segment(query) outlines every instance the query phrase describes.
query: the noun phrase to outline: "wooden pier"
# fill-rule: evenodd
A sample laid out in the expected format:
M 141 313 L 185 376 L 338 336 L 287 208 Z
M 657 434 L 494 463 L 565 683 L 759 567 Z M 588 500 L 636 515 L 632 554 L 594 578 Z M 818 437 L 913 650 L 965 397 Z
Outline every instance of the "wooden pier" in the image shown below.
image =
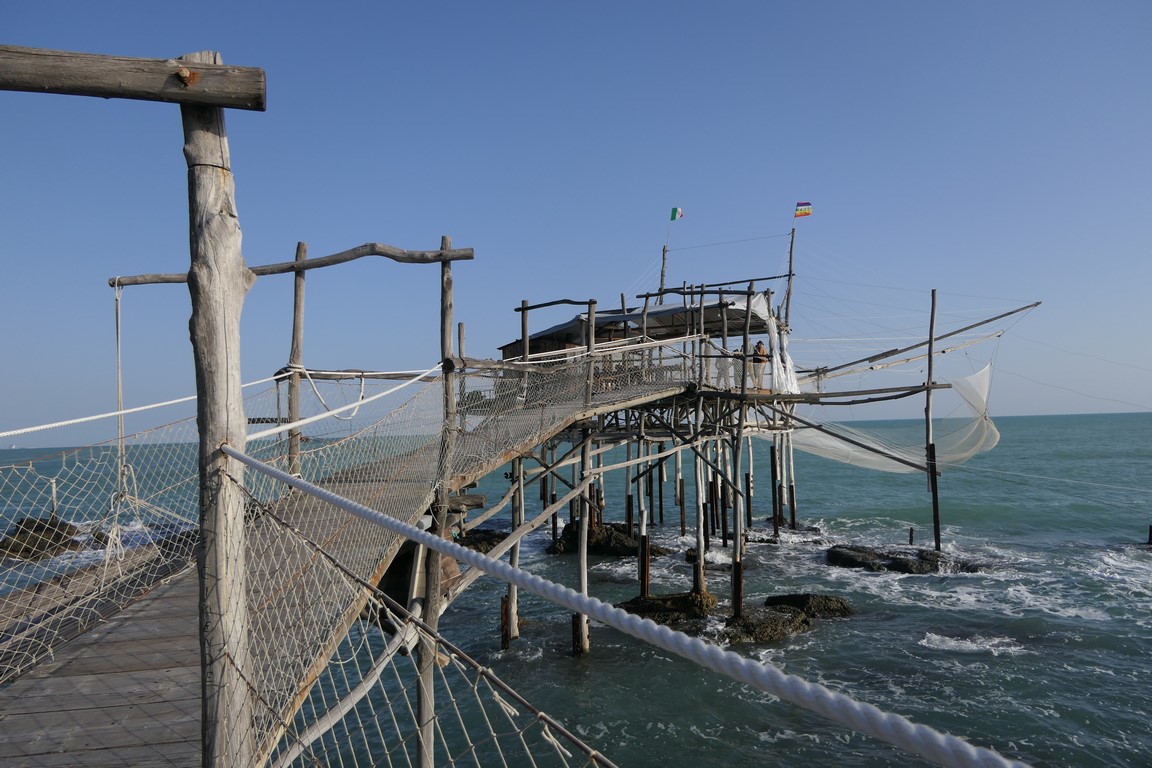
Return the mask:
M 195 568 L 190 566 L 157 584 L 133 604 L 53 652 L 51 660 L 39 664 L 0 691 L 0 723 L 5 736 L 0 741 L 0 766 L 201 766 L 202 682 L 199 629 L 199 586 Z M 686 386 L 648 383 L 632 388 L 615 388 L 578 407 L 561 406 L 544 440 L 621 409 L 669 401 L 683 394 Z M 371 505 L 371 496 L 380 490 L 357 480 L 372 475 L 370 467 L 359 470 L 344 470 L 322 484 L 339 495 Z M 315 535 L 346 523 L 346 516 L 337 510 L 305 518 L 295 511 L 294 496 L 277 505 L 277 514 Z M 512 455 L 530 454 L 538 446 L 533 438 L 532 444 L 510 445 L 493 453 L 472 473 L 452 478 L 455 491 L 505 464 Z M 271 591 L 291 588 L 278 574 L 296 570 L 287 563 L 267 560 L 249 574 L 249 579 Z M 412 523 L 429 508 L 429 486 L 416 484 L 407 503 Z M 474 454 L 486 440 L 482 429 L 474 431 L 464 449 Z M 513 419 L 498 425 L 506 433 L 518 432 Z M 524 417 L 538 425 L 540 412 Z M 394 556 L 401 542 L 397 541 L 388 554 Z M 259 527 L 250 532 L 258 539 Z

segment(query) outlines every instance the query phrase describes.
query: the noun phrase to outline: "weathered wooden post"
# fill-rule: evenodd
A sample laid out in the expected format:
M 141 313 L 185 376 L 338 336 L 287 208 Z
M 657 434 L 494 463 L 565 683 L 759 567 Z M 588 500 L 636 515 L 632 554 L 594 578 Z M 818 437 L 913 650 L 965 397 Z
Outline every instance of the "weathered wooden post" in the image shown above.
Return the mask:
M 588 595 L 588 543 L 589 529 L 592 506 L 589 496 L 590 484 L 580 496 L 580 507 L 578 553 L 578 588 L 582 595 Z M 589 369 L 586 383 L 585 402 L 590 403 L 592 398 L 594 369 L 594 355 L 596 344 L 595 324 L 596 301 L 592 298 L 588 303 L 588 321 L 586 327 L 586 349 Z M 585 614 L 573 614 L 573 654 L 577 656 L 590 652 L 589 619 Z M 592 469 L 591 454 L 591 431 L 584 427 L 581 431 L 582 441 L 580 464 L 580 481 L 585 481 Z
M 934 370 L 933 366 L 935 335 L 936 305 L 936 292 L 934 288 L 931 292 L 931 310 L 927 348 L 927 376 L 925 396 L 926 462 L 933 513 L 934 545 L 935 551 L 941 551 L 941 525 L 938 486 L 938 477 L 936 451 L 933 433 L 931 399 Z
M 578 591 L 583 595 L 588 595 L 589 584 L 588 573 L 588 541 L 591 506 L 588 495 L 589 491 L 587 485 L 579 497 L 580 514 L 578 523 L 579 527 L 578 552 Z M 573 656 L 586 655 L 590 650 L 589 620 L 586 614 L 576 613 L 573 617 Z M 585 480 L 591 467 L 590 455 L 591 447 L 590 429 L 585 428 L 581 430 L 582 439 L 581 456 L 579 464 L 581 483 Z
M 697 593 L 707 592 L 705 562 L 705 555 L 707 547 L 705 511 L 704 504 L 704 477 L 701 457 L 698 449 L 693 449 L 696 519 L 696 540 L 697 558 L 693 570 L 693 591 Z M 702 433 L 703 419 L 702 397 L 697 394 L 694 435 L 698 436 Z
M 288 421 L 294 425 L 300 418 L 300 385 L 301 381 L 304 308 L 305 270 L 296 270 L 294 281 L 294 306 L 291 347 L 289 357 Z M 300 456 L 301 436 L 300 430 L 294 427 L 289 432 L 289 442 L 288 453 L 290 473 L 298 475 L 301 470 Z M 307 245 L 303 242 L 298 242 L 295 258 L 296 263 L 303 263 L 307 258 Z
M 192 53 L 178 60 L 155 60 L 0 46 L 0 89 L 181 103 L 185 157 L 189 172 L 190 272 L 186 275 L 193 306 L 190 326 L 198 393 L 201 535 L 197 561 L 200 578 L 201 659 L 203 668 L 202 757 L 203 765 L 247 765 L 256 762 L 258 747 L 253 718 L 254 700 L 248 682 L 251 673 L 244 577 L 244 502 L 235 480 L 243 477 L 243 467 L 218 450 L 224 442 L 243 451 L 246 432 L 240 385 L 239 323 L 244 297 L 255 278 L 243 262 L 223 107 L 264 110 L 265 90 L 263 70 L 222 66 L 218 53 Z
M 770 449 L 771 481 L 772 493 L 772 506 L 773 536 L 778 540 L 782 512 L 780 506 L 780 495 L 778 491 L 779 481 L 779 471 L 778 444 L 780 439 L 779 434 L 775 434 Z
M 626 450 L 624 474 L 625 500 L 625 519 L 628 535 L 631 536 L 635 533 L 634 506 L 634 499 L 632 483 L 632 469 L 631 465 L 632 453 L 632 441 L 630 438 L 626 445 Z
M 736 491 L 733 518 L 733 564 L 731 602 L 734 617 L 742 617 L 744 593 L 743 567 L 745 508 L 747 500 L 744 494 Z M 739 412 L 735 435 L 732 442 L 732 459 L 731 476 L 734 487 L 742 471 L 742 453 L 748 406 L 747 399 L 747 380 L 743 379 Z M 754 293 L 753 286 L 749 284 L 746 299 L 745 322 L 743 332 L 745 344 L 750 340 L 751 324 L 751 306 Z
M 442 261 L 441 266 L 441 353 L 443 362 L 442 383 L 443 414 L 439 463 L 441 475 L 437 489 L 433 512 L 435 533 L 443 537 L 447 531 L 447 515 L 453 468 L 452 462 L 456 441 L 457 413 L 452 359 L 453 299 L 453 287 L 451 261 Z M 429 636 L 422 636 L 419 649 L 418 721 L 420 729 L 418 744 L 418 764 L 423 768 L 432 768 L 435 762 L 435 714 L 434 675 L 438 651 L 437 642 Z M 433 549 L 426 552 L 425 569 L 424 621 L 432 631 L 436 630 L 443 603 L 441 554 Z M 441 245 L 441 251 L 451 250 L 451 239 L 443 235 Z
M 216 107 L 181 105 L 185 141 L 184 154 L 188 168 L 191 264 L 187 279 L 193 308 L 190 329 L 197 378 L 200 470 L 201 545 L 198 549 L 204 701 L 203 764 L 209 766 L 254 764 L 258 748 L 254 726 L 254 698 L 249 681 L 255 680 L 249 643 L 244 527 L 243 466 L 219 451 L 224 442 L 241 452 L 246 449 L 246 421 L 243 407 L 240 355 L 240 319 L 244 298 L 256 278 L 244 263 L 223 109 Z M 182 62 L 220 64 L 218 53 L 201 52 L 182 57 Z
M 639 536 L 638 559 L 638 574 L 641 597 L 650 597 L 650 542 L 648 529 L 650 513 L 645 501 L 646 493 L 639 492 Z M 644 431 L 642 426 L 638 443 L 638 458 L 643 459 L 649 455 L 648 445 L 645 440 Z M 650 483 L 652 466 L 649 460 L 639 465 L 644 468 L 640 473 L 645 483 Z
M 510 647 L 511 641 L 519 637 L 518 624 L 518 587 L 509 583 L 505 597 L 507 609 L 502 617 L 502 648 L 506 650 Z M 512 472 L 515 488 L 512 506 L 512 530 L 517 530 L 525 522 L 525 496 L 523 462 L 522 457 L 516 456 L 512 462 Z M 520 544 L 518 540 L 512 547 L 509 556 L 509 564 L 515 568 L 519 566 Z
M 588 357 L 588 369 L 586 382 L 585 403 L 591 404 L 596 385 L 595 380 L 596 368 L 594 356 L 596 344 L 596 307 L 597 301 L 591 298 L 588 302 L 586 330 L 586 345 Z

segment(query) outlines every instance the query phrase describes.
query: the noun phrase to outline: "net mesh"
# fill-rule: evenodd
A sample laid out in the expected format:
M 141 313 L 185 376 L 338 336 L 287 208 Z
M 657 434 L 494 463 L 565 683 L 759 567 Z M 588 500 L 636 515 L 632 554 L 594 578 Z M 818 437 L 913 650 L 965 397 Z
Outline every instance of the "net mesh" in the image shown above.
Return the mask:
M 905 429 L 902 439 L 895 439 L 890 428 L 883 436 L 874 430 L 842 424 L 823 424 L 829 431 L 803 425 L 790 434 L 796 449 L 839 462 L 886 472 L 905 473 L 918 471 L 925 463 L 924 426 L 912 423 Z M 943 418 L 933 420 L 933 435 L 938 466 L 944 469 L 961 465 L 976 455 L 994 448 L 999 440 L 999 431 L 989 416 L 987 402 L 990 386 L 990 365 L 969 376 L 957 377 L 951 383 L 951 391 L 943 391 L 937 396 L 938 400 L 955 400 Z
M 8 681 L 50 653 L 52 649 L 122 608 L 159 582 L 188 566 L 193 554 L 198 516 L 197 445 L 171 438 L 182 431 L 187 437 L 187 423 L 141 433 L 130 439 L 38 456 L 0 468 L 0 497 L 3 501 L 4 534 L 0 546 L 0 682 Z
M 259 761 L 277 765 L 411 764 L 418 740 L 413 681 L 420 646 L 436 657 L 436 759 L 446 764 L 580 764 L 605 760 L 496 684 L 491 676 L 387 602 L 386 571 L 405 543 L 400 537 L 258 473 L 232 469 L 228 479 L 244 497 L 245 539 L 243 558 L 246 622 L 243 653 L 232 659 L 251 718 L 218 724 L 222 739 L 253 743 Z M 681 386 L 688 373 L 686 344 L 662 346 L 631 341 L 588 354 L 572 352 L 523 364 L 492 364 L 457 370 L 449 379 L 437 374 L 322 376 L 300 370 L 301 410 L 291 432 L 286 424 L 288 389 L 284 379 L 245 396 L 249 455 L 352 501 L 413 524 L 426 517 L 443 482 L 454 492 L 583 417 Z M 41 456 L 0 468 L 6 530 L 0 576 L 0 674 L 5 682 L 16 678 L 63 644 L 182 570 L 189 579 L 199 535 L 198 437 L 189 402 L 167 424 L 101 445 Z M 456 413 L 446 422 L 445 380 Z

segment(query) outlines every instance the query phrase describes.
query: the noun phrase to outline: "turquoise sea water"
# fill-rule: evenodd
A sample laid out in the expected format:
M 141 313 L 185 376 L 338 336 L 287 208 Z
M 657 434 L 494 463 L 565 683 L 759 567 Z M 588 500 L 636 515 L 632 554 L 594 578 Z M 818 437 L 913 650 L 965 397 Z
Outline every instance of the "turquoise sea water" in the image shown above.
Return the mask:
M 1152 414 L 999 418 L 1002 441 L 996 449 L 942 475 L 940 485 L 944 548 L 958 558 L 982 563 L 981 572 L 917 576 L 838 569 L 825 565 L 825 550 L 836 542 L 905 548 L 911 526 L 920 546 L 931 546 L 931 505 L 923 476 L 869 472 L 797 453 L 798 519 L 819 532 L 785 533 L 781 544 L 752 541 L 745 561 L 748 605 L 780 592 L 816 592 L 844 596 L 857 611 L 851 618 L 818 621 L 811 631 L 780 643 L 735 648 L 744 654 L 884 709 L 1037 766 L 1152 766 L 1152 548 L 1147 545 L 1152 516 Z M 446 612 L 440 627 L 448 638 L 621 766 L 689 765 L 694 766 L 922 765 L 924 761 L 601 626 L 592 628 L 592 653 L 573 659 L 569 613 L 522 592 L 522 635 L 507 652 L 499 649 L 498 603 L 505 587 L 484 578 Z M 690 513 L 688 537 L 682 538 L 668 485 L 666 525 L 652 528 L 654 541 L 676 551 L 652 563 L 653 592 L 681 592 L 691 587 L 691 567 L 681 553 L 695 544 Z M 610 603 L 638 594 L 632 559 L 591 558 L 590 593 Z M 576 583 L 575 558 L 545 554 L 551 535 L 547 525 L 526 541 L 520 563 L 533 572 L 571 585 Z M 763 489 L 754 501 L 755 539 L 770 533 L 768 495 Z M 608 481 L 606 520 L 623 520 L 622 482 Z M 497 500 L 509 486 L 502 472 L 495 472 L 477 490 Z M 731 592 L 726 571 L 709 571 L 709 589 L 724 601 Z M 754 459 L 761 489 L 767 487 L 767 443 L 759 443 Z M 909 430 L 909 422 L 856 424 L 885 433 Z M 0 451 L 3 464 L 49 453 Z M 729 555 L 716 546 L 709 559 L 722 565 Z
M 1152 549 L 1147 544 L 1152 517 L 1152 414 L 999 418 L 1000 446 L 941 476 L 942 547 L 959 558 L 983 563 L 982 572 L 919 576 L 840 569 L 825 565 L 824 552 L 833 542 L 905 547 L 912 526 L 919 545 L 931 547 L 931 505 L 923 476 L 874 473 L 798 454 L 798 521 L 821 532 L 786 535 L 783 544 L 751 543 L 746 566 L 748 604 L 780 592 L 814 592 L 841 595 L 857 610 L 852 618 L 819 621 L 812 631 L 777 644 L 739 647 L 740 653 L 1018 760 L 1042 766 L 1152 766 Z M 522 635 L 509 651 L 499 651 L 497 603 L 503 587 L 484 579 L 441 620 L 444 634 L 622 766 L 675 764 L 698 766 L 920 765 L 920 759 L 716 675 L 606 628 L 593 627 L 591 654 L 572 658 L 570 619 L 564 611 L 530 597 L 524 598 Z M 590 593 L 608 602 L 620 601 L 638 594 L 633 561 L 592 558 Z M 545 576 L 575 584 L 575 559 L 544 554 L 551 533 L 545 527 L 526 547 L 521 564 Z M 688 590 L 692 572 L 679 553 L 653 562 L 654 593 Z M 668 525 L 655 527 L 655 542 L 680 550 L 695 543 L 679 537 L 679 514 L 669 507 Z M 756 528 L 770 534 L 767 493 L 755 499 Z M 623 519 L 622 491 L 609 485 L 607 519 Z M 730 593 L 727 573 L 711 571 L 709 587 L 724 601 Z M 481 489 L 498 498 L 508 482 L 494 474 Z M 755 456 L 762 472 L 767 467 L 767 446 Z M 908 425 L 860 424 L 883 431 Z

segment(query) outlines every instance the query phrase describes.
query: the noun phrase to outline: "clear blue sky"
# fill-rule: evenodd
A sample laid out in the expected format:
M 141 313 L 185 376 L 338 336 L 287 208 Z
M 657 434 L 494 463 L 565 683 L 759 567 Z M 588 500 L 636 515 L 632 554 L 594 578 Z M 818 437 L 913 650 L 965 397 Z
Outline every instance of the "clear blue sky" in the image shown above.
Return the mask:
M 266 69 L 268 110 L 227 114 L 246 262 L 252 265 L 291 260 L 299 240 L 317 257 L 373 240 L 411 249 L 437 248 L 442 234 L 477 254 L 455 268 L 456 319 L 466 324 L 466 354 L 488 358 L 519 333 L 519 301 L 597 298 L 603 307 L 657 286 L 661 247 L 668 243 L 670 284 L 770 276 L 784 268 L 795 201 L 812 201 L 815 214 L 798 222 L 796 335 L 843 336 L 836 316 L 884 316 L 895 309 L 926 313 L 931 289 L 938 289 L 943 326 L 1042 299 L 997 345 L 992 415 L 1139 411 L 1152 409 L 1152 261 L 1152 2 L 1122 2 L 640 2 L 84 3 L 43 0 L 0 5 L 0 44 L 152 58 L 216 49 L 228 63 Z M 0 91 L 0 279 L 1 431 L 115 408 L 112 275 L 187 271 L 187 191 L 179 108 L 168 104 Z M 438 269 L 375 259 L 309 276 L 305 362 L 314 367 L 404 369 L 432 367 L 438 356 Z M 182 286 L 129 287 L 124 294 L 125 397 L 129 406 L 193 393 L 188 291 Z M 271 276 L 252 288 L 244 313 L 244 380 L 269 376 L 288 360 L 292 279 Z M 685 219 L 669 225 L 672 206 L 685 208 Z

